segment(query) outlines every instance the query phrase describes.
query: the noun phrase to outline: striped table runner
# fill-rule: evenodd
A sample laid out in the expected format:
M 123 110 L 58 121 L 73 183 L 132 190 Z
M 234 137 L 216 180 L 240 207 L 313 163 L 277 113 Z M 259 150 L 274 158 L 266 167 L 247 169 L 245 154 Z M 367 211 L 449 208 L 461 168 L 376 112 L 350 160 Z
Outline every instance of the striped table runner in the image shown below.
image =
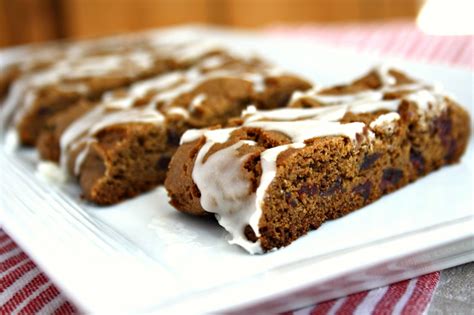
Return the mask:
M 277 26 L 264 30 L 271 36 L 291 36 L 329 44 L 339 47 L 350 47 L 360 51 L 373 52 L 415 60 L 436 62 L 465 68 L 474 69 L 473 50 L 474 36 L 440 37 L 423 35 L 412 23 L 402 22 L 360 25 L 356 24 L 325 26 L 311 26 L 293 27 Z M 66 314 L 77 313 L 77 309 L 66 298 L 49 280 L 3 230 L 0 229 L 0 314 Z M 338 314 L 421 314 L 427 309 L 440 278 L 440 273 L 436 272 L 424 276 L 368 291 L 325 302 L 288 313 L 297 315 Z
M 287 37 L 303 39 L 320 43 L 326 43 L 338 47 L 351 48 L 361 52 L 379 53 L 381 55 L 394 56 L 418 61 L 444 64 L 474 70 L 474 35 L 460 36 L 440 36 L 426 35 L 419 30 L 413 22 L 396 21 L 387 23 L 348 24 L 334 25 L 308 25 L 296 27 L 278 26 L 269 27 L 265 31 L 270 35 L 280 37 Z
M 325 302 L 288 313 L 286 314 L 303 315 L 344 314 L 355 314 L 359 315 L 374 314 L 422 314 L 428 305 L 435 289 L 439 281 L 440 276 L 440 272 L 436 272 L 413 279 L 400 282 L 368 291 L 357 293 L 341 298 Z
M 71 314 L 76 312 L 75 307 L 67 300 L 47 277 L 29 258 L 1 228 L 0 230 L 0 314 L 33 314 L 37 313 L 46 314 Z
M 52 314 L 56 315 L 77 313 L 76 309 L 54 285 L 4 231 L 0 229 L 0 314 Z M 404 281 L 384 287 L 350 295 L 346 297 L 321 303 L 313 306 L 287 313 L 296 315 L 349 314 L 421 314 L 426 308 L 439 281 L 440 273 L 436 272 L 418 278 Z

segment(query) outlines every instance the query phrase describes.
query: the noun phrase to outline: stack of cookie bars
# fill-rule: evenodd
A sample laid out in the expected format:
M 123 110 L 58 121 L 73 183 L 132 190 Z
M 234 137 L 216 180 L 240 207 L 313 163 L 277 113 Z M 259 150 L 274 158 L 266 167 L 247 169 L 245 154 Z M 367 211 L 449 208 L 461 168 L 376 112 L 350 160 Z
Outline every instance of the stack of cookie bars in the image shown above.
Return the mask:
M 351 83 L 332 87 L 320 87 L 259 57 L 238 54 L 214 43 L 149 34 L 79 43 L 65 43 L 30 49 L 27 60 L 19 60 L 3 67 L 0 76 L 0 96 L 2 100 L 2 127 L 8 141 L 24 147 L 36 147 L 42 160 L 37 166 L 42 173 L 59 172 L 66 179 L 77 181 L 87 201 L 103 205 L 111 205 L 165 184 L 172 205 L 180 211 L 199 216 L 213 216 L 231 234 L 232 242 L 252 253 L 261 253 L 285 246 L 328 220 L 335 219 L 362 207 L 444 165 L 458 162 L 466 148 L 470 133 L 469 117 L 465 110 L 438 88 L 411 78 L 396 69 L 378 67 Z

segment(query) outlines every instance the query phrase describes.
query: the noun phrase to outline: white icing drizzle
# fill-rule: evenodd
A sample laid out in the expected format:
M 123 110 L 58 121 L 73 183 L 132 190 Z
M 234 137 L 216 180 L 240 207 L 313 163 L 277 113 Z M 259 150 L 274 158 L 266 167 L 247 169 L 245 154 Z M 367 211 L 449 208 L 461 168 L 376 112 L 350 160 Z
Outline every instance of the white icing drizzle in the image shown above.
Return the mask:
M 372 69 L 377 75 L 381 83 L 381 88 L 353 93 L 343 94 L 320 94 L 323 90 L 319 86 L 304 92 L 297 91 L 292 96 L 290 103 L 290 107 L 298 101 L 302 99 L 311 99 L 325 106 L 344 105 L 348 107 L 347 110 L 355 113 L 372 112 L 374 107 L 378 109 L 397 110 L 392 106 L 396 106 L 396 101 L 401 102 L 398 100 L 391 102 L 383 100 L 385 94 L 388 93 L 404 92 L 409 94 L 407 95 L 417 94 L 423 91 L 421 96 L 413 96 L 410 100 L 415 102 L 424 109 L 423 104 L 424 100 L 422 95 L 430 94 L 431 95 L 441 94 L 440 89 L 434 86 L 419 82 L 406 84 L 397 85 L 397 81 L 395 77 L 390 74 L 390 66 L 382 65 Z
M 126 92 L 117 94 L 109 93 L 105 95 L 101 104 L 78 119 L 66 129 L 61 138 L 61 164 L 63 168 L 67 167 L 68 154 L 72 148 L 77 148 L 81 143 L 85 144 L 77 155 L 74 168 L 76 176 L 79 172 L 81 164 L 91 143 L 95 133 L 109 126 L 121 123 L 149 123 L 164 125 L 165 121 L 161 111 L 168 115 L 178 115 L 187 119 L 193 111 L 203 103 L 208 96 L 203 93 L 197 94 L 190 103 L 188 108 L 170 105 L 174 99 L 185 93 L 193 91 L 200 83 L 213 78 L 241 78 L 241 74 L 248 74 L 247 70 L 236 68 L 217 68 L 213 70 L 208 66 L 218 66 L 224 63 L 223 57 L 210 56 L 197 63 L 193 68 L 183 71 L 178 71 L 158 76 L 154 78 L 134 84 Z M 136 108 L 133 107 L 136 100 L 144 97 L 150 93 L 151 101 Z M 264 76 L 265 70 L 257 69 L 253 76 Z M 161 105 L 160 110 L 156 109 Z
M 9 122 L 20 101 L 25 97 L 25 91 L 27 90 L 25 86 L 26 82 L 23 78 L 13 83 L 10 89 L 8 96 L 0 107 L 1 117 L 0 115 L 1 124 L 0 128 L 5 129 L 9 126 Z M 9 127 L 15 132 L 16 132 L 15 128 Z
M 103 129 L 109 126 L 127 123 L 133 123 L 156 124 L 160 124 L 164 122 L 164 116 L 159 112 L 155 110 L 147 108 L 133 108 L 126 111 L 119 111 L 111 113 L 108 113 L 103 117 L 89 129 L 89 134 L 94 134 Z
M 126 95 L 122 96 L 115 96 L 112 94 L 106 94 L 104 97 L 103 102 L 107 107 L 112 108 L 120 108 L 124 109 L 132 107 L 134 103 L 137 99 L 141 98 L 151 91 L 158 91 L 167 89 L 180 82 L 183 78 L 183 72 L 175 71 L 155 77 L 155 78 L 139 82 L 134 84 L 127 90 Z
M 62 135 L 60 140 L 61 158 L 60 164 L 63 169 L 67 171 L 69 154 L 68 151 L 84 143 L 84 148 L 79 152 L 74 165 L 74 172 L 77 176 L 78 174 L 86 152 L 93 141 L 93 136 L 102 129 L 109 126 L 125 123 L 145 123 L 158 125 L 162 125 L 164 121 L 164 116 L 156 110 L 148 108 L 132 108 L 125 111 L 110 111 L 104 106 L 98 106 L 84 115 L 69 126 Z
M 99 56 L 90 57 L 77 60 L 64 60 L 60 61 L 53 66 L 41 71 L 25 76 L 17 81 L 12 88 L 12 92 L 8 96 L 6 102 L 7 107 L 4 112 L 5 122 L 9 120 L 15 110 L 14 124 L 18 123 L 30 109 L 36 98 L 36 93 L 43 88 L 49 86 L 54 86 L 59 89 L 80 94 L 86 93 L 88 89 L 82 80 L 87 78 L 99 76 L 123 74 L 130 75 L 144 70 L 150 66 L 151 54 L 139 53 L 131 53 L 130 54 Z
M 243 123 L 245 127 L 254 127 L 272 131 L 276 131 L 284 134 L 290 138 L 293 143 L 302 143 L 306 140 L 319 137 L 340 135 L 345 136 L 353 140 L 356 140 L 356 134 L 362 134 L 365 124 L 360 122 L 349 123 L 343 124 L 339 122 L 326 121 L 322 120 L 300 120 L 296 121 L 283 121 L 279 122 L 267 121 L 260 121 L 247 123 Z
M 279 121 L 287 121 L 305 119 L 314 119 L 330 121 L 337 121 L 343 118 L 347 112 L 359 113 L 374 112 L 380 110 L 396 111 L 401 101 L 397 99 L 395 100 L 359 101 L 351 103 L 307 109 L 303 108 L 284 108 L 272 110 L 258 110 L 254 107 L 248 107 L 246 111 L 243 112 L 242 116 L 247 123 L 264 120 Z
M 400 120 L 400 116 L 399 114 L 395 112 L 391 112 L 391 113 L 384 114 L 379 116 L 373 121 L 369 125 L 372 130 L 382 129 L 386 134 L 393 134 L 394 130 L 395 130 L 395 126 L 394 122 Z
M 437 100 L 434 94 L 429 92 L 425 90 L 421 90 L 411 94 L 406 97 L 407 100 L 415 102 L 418 106 L 420 110 L 424 111 L 430 109 L 430 104 L 434 105 Z
M 191 112 L 192 111 L 196 110 L 197 107 L 201 106 L 206 99 L 207 97 L 207 95 L 203 93 L 199 94 L 191 101 L 190 107 Z
M 297 91 L 293 94 L 290 103 L 294 103 L 299 100 L 303 98 L 310 98 L 322 104 L 327 105 L 337 105 L 352 102 L 359 100 L 369 101 L 372 100 L 379 100 L 383 97 L 382 93 L 375 91 L 366 91 L 350 94 L 334 95 L 320 94 L 321 88 L 314 88 L 304 92 Z
M 294 144 L 278 146 L 267 150 L 263 152 L 260 157 L 262 170 L 262 174 L 260 179 L 260 183 L 255 194 L 255 202 L 252 209 L 252 214 L 248 223 L 256 234 L 257 237 L 260 237 L 259 226 L 259 222 L 262 214 L 262 210 L 267 190 L 277 173 L 277 166 L 276 162 L 279 154 L 291 148 L 302 148 L 306 145 L 302 143 L 294 143 Z M 262 253 L 262 248 L 260 246 L 252 248 L 253 252 L 246 249 L 253 254 Z M 259 242 L 253 243 L 256 246 L 260 244 L 260 240 Z
M 246 80 L 252 83 L 254 91 L 261 91 L 261 85 L 267 75 L 267 69 L 259 69 L 254 72 L 243 71 L 240 69 L 219 69 L 210 72 L 202 73 L 195 69 L 191 69 L 184 75 L 186 79 L 183 84 L 176 85 L 175 88 L 167 90 L 166 92 L 157 94 L 153 101 L 157 103 L 161 103 L 165 104 L 165 107 L 171 103 L 174 99 L 183 94 L 191 91 L 205 81 L 215 78 L 236 78 Z
M 189 112 L 187 109 L 180 107 L 171 107 L 167 109 L 166 108 L 166 113 L 168 116 L 171 115 L 177 115 L 183 117 L 184 119 L 188 119 L 190 115 L 189 116 Z
M 15 152 L 19 147 L 20 143 L 17 132 L 12 129 L 10 129 L 6 131 L 6 132 L 4 140 L 4 147 L 6 152 L 11 153 Z
M 390 73 L 390 68 L 387 64 L 383 64 L 374 68 L 374 70 L 378 76 L 383 86 L 387 86 L 396 84 L 397 81 L 395 77 L 393 77 Z
M 180 144 L 182 144 L 194 141 L 201 137 L 205 137 L 211 141 L 215 143 L 222 143 L 228 140 L 229 137 L 232 132 L 238 128 L 225 128 L 223 129 L 217 129 L 213 130 L 205 129 L 191 129 L 185 132 L 181 138 Z
M 252 82 L 253 86 L 255 92 L 263 92 L 265 89 L 265 77 L 260 74 L 252 73 L 254 74 L 250 73 L 243 76 L 244 79 L 249 81 Z
M 160 44 L 160 38 L 156 37 L 150 45 L 143 45 L 132 51 L 127 51 L 117 54 L 110 53 L 103 55 L 84 56 L 80 48 L 71 48 L 71 52 L 67 51 L 60 56 L 66 56 L 47 68 L 24 76 L 15 82 L 5 102 L 5 107 L 2 111 L 2 123 L 5 125 L 10 122 L 14 113 L 13 123 L 17 124 L 29 111 L 36 98 L 36 91 L 49 86 L 53 86 L 58 89 L 83 95 L 88 92 L 88 86 L 84 83 L 84 79 L 109 75 L 114 76 L 135 76 L 151 67 L 156 59 L 170 58 L 181 62 L 192 61 L 214 51 L 223 49 L 210 41 L 199 42 L 183 41 L 163 40 L 168 43 L 164 45 Z M 218 66 L 220 61 L 215 57 L 207 66 Z M 25 99 L 26 94 L 29 98 Z
M 204 163 L 203 160 L 210 148 L 215 144 L 221 142 L 222 138 L 212 138 L 208 132 L 207 137 L 208 141 L 199 152 L 195 162 L 198 167 L 195 168 L 192 175 L 194 181 L 201 191 L 201 203 L 204 209 L 209 212 L 214 213 L 220 225 L 224 227 L 230 234 L 232 238 L 229 243 L 237 244 L 243 247 L 250 252 L 256 251 L 260 248 L 259 244 L 249 242 L 243 234 L 244 229 L 252 217 L 255 201 L 255 194 L 251 193 L 251 183 L 243 178 L 241 166 L 248 156 L 237 157 L 237 151 L 243 144 L 252 145 L 256 143 L 252 141 L 240 141 L 227 148 L 221 150 L 216 154 L 210 155 Z
M 283 133 L 291 139 L 291 144 L 279 146 L 263 151 L 260 156 L 262 171 L 259 186 L 254 194 L 245 193 L 249 184 L 239 173 L 246 157 L 236 158 L 236 151 L 245 141 L 240 141 L 225 149 L 217 151 L 208 157 L 209 164 L 202 163 L 202 159 L 214 144 L 224 142 L 235 128 L 219 130 L 189 130 L 182 136 L 181 143 L 187 143 L 205 136 L 206 142 L 199 152 L 192 174 L 193 179 L 205 200 L 201 199 L 201 205 L 207 211 L 215 214 L 221 224 L 232 236 L 231 243 L 239 245 L 252 254 L 263 252 L 259 240 L 253 243 L 244 236 L 244 229 L 248 224 L 259 238 L 259 224 L 267 190 L 277 175 L 277 159 L 279 154 L 290 148 L 303 148 L 307 139 L 328 136 L 344 136 L 356 142 L 359 135 L 365 135 L 362 141 L 370 141 L 376 137 L 373 131 L 382 131 L 388 134 L 394 133 L 400 115 L 396 112 L 403 99 L 416 103 L 420 112 L 425 112 L 436 104 L 443 108 L 443 96 L 430 86 L 417 83 L 396 86 L 396 79 L 390 75 L 388 67 L 380 67 L 375 70 L 382 83 L 381 89 L 343 95 L 321 95 L 318 89 L 302 92 L 294 92 L 292 103 L 304 97 L 312 98 L 327 106 L 308 109 L 288 108 L 266 111 L 250 106 L 242 113 L 243 127 L 253 127 Z M 360 113 L 369 113 L 385 109 L 390 112 L 379 116 L 369 124 L 370 131 L 363 122 L 358 122 L 343 124 L 339 122 L 347 112 Z M 408 93 L 400 99 L 383 100 L 385 92 L 400 92 Z M 210 134 L 217 134 L 221 137 L 217 140 Z M 211 203 L 219 197 L 219 203 Z M 235 201 L 231 196 L 237 196 Z
M 283 121 L 256 121 L 244 124 L 244 126 L 261 128 L 265 130 L 277 131 L 286 134 L 291 140 L 293 144 L 279 146 L 266 150 L 261 154 L 262 168 L 262 176 L 256 193 L 250 193 L 250 183 L 242 175 L 242 164 L 246 160 L 246 156 L 237 158 L 235 151 L 244 144 L 254 145 L 254 141 L 241 140 L 231 146 L 213 153 L 203 164 L 203 160 L 214 144 L 227 141 L 230 135 L 236 128 L 209 130 L 188 130 L 181 139 L 182 143 L 193 141 L 205 136 L 206 142 L 203 147 L 199 150 L 193 170 L 192 176 L 193 180 L 201 192 L 201 206 L 207 211 L 215 214 L 218 221 L 231 235 L 230 243 L 239 245 L 252 254 L 261 253 L 262 249 L 259 241 L 252 243 L 244 236 L 244 230 L 247 225 L 251 226 L 257 237 L 260 235 L 258 226 L 267 189 L 276 175 L 276 161 L 279 154 L 291 147 L 296 148 L 301 148 L 305 146 L 304 141 L 312 138 L 335 135 L 345 136 L 356 142 L 356 135 L 364 132 L 365 124 L 359 122 L 344 124 L 337 122 L 314 120 L 302 120 L 293 122 Z
M 65 172 L 55 163 L 47 161 L 41 161 L 37 166 L 36 171 L 36 175 L 41 178 L 46 180 L 46 181 L 61 185 L 62 184 L 63 184 L 67 181 L 68 177 L 67 173 Z
M 202 63 L 202 67 L 206 69 L 218 68 L 224 64 L 225 60 L 222 56 L 212 56 L 209 58 L 205 59 Z

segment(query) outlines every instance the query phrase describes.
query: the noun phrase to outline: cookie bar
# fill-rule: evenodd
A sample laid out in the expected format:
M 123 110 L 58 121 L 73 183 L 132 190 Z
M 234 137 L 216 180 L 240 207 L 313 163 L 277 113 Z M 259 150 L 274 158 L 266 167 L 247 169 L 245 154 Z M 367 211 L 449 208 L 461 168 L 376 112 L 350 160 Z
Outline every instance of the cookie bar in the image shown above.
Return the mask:
M 195 215 L 215 215 L 219 223 L 230 233 L 231 243 L 239 245 L 251 253 L 261 253 L 286 246 L 311 230 L 317 229 L 325 221 L 335 219 L 360 208 L 442 166 L 457 162 L 465 151 L 470 133 L 469 117 L 465 110 L 436 88 L 409 78 L 397 70 L 380 68 L 348 85 L 295 93 L 289 108 L 264 111 L 251 107 L 243 115 L 241 125 L 229 128 L 190 130 L 183 135 L 180 146 L 170 163 L 168 175 L 165 184 L 172 205 L 180 211 Z
M 10 87 L 16 79 L 29 74 L 46 69 L 64 60 L 75 60 L 86 57 L 111 55 L 129 52 L 136 50 L 151 50 L 158 49 L 165 44 L 172 43 L 177 44 L 181 42 L 175 40 L 170 41 L 170 36 L 165 36 L 146 32 L 130 35 L 101 38 L 90 40 L 75 42 L 65 41 L 42 44 L 38 44 L 9 51 L 5 63 L 0 70 L 0 100 L 6 96 Z
M 220 52 L 214 45 L 203 44 L 168 44 L 151 48 L 138 49 L 116 54 L 101 54 L 82 58 L 64 59 L 43 70 L 34 72 L 21 77 L 11 87 L 4 104 L 4 119 L 16 128 L 21 143 L 25 145 L 35 145 L 40 131 L 49 117 L 76 104 L 81 99 L 93 101 L 98 100 L 104 92 L 126 86 L 136 81 L 151 77 L 161 73 L 188 67 L 201 58 Z
M 87 109 L 88 105 L 83 105 L 85 113 L 64 128 L 56 124 L 58 133 L 53 138 L 59 139 L 60 163 L 63 169 L 77 177 L 85 198 L 99 204 L 112 204 L 146 191 L 164 182 L 169 162 L 179 143 L 180 137 L 187 129 L 205 127 L 226 123 L 230 117 L 240 116 L 242 110 L 252 103 L 261 108 L 286 105 L 293 92 L 307 90 L 312 86 L 301 78 L 285 73 L 271 65 L 254 58 L 239 58 L 221 55 L 205 58 L 195 66 L 187 70 L 173 72 L 145 81 L 134 84 L 128 90 L 106 95 L 100 104 Z M 47 153 L 42 156 L 53 156 L 54 154 Z M 68 120 L 61 117 L 58 122 Z
M 163 75 L 159 75 L 153 78 L 136 82 L 129 88 L 106 93 L 102 100 L 103 106 L 114 106 L 116 109 L 132 107 L 136 105 L 145 104 L 151 101 L 156 94 L 160 93 L 163 89 L 170 88 L 172 85 L 182 83 L 184 78 L 191 79 L 199 73 L 203 73 L 210 72 L 225 68 L 230 69 L 233 67 L 265 67 L 264 62 L 256 58 L 251 58 L 245 61 L 238 58 L 225 51 L 213 54 L 196 61 L 192 68 L 188 70 L 176 71 Z M 41 131 L 36 145 L 42 160 L 59 161 L 59 155 L 60 138 L 65 129 L 78 118 L 82 116 L 100 102 L 81 101 L 74 107 L 54 115 L 47 120 L 44 127 Z

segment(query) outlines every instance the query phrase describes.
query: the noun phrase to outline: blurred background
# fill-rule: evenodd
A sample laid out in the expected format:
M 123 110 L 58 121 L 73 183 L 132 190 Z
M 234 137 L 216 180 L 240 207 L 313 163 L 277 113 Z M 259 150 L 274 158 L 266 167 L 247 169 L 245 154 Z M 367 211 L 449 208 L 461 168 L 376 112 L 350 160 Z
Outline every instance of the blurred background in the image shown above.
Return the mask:
M 262 27 L 278 23 L 292 24 L 313 23 L 363 22 L 368 21 L 400 19 L 415 19 L 424 1 L 420 0 L 0 0 L 0 47 L 64 38 L 83 38 L 107 35 L 186 23 L 205 23 L 224 26 L 250 28 Z
M 350 23 L 359 25 L 382 22 L 399 21 L 411 24 L 425 33 L 437 35 L 474 35 L 474 0 L 0 0 L 0 47 L 67 38 L 77 39 L 95 37 L 181 24 L 200 23 L 231 27 L 249 28 L 253 29 L 278 25 L 292 26 L 303 25 L 341 25 Z

